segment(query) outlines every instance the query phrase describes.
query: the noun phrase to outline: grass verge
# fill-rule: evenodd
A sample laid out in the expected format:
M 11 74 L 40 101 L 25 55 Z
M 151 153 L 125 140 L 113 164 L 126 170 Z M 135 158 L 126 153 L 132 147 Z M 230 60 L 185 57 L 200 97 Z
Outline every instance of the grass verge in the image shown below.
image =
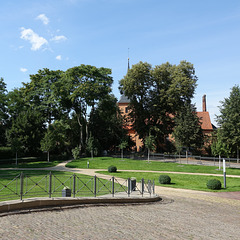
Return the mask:
M 147 160 L 136 160 L 126 159 L 107 157 L 97 157 L 93 159 L 89 158 L 83 158 L 74 160 L 66 165 L 67 167 L 74 168 L 87 168 L 87 162 L 89 162 L 89 167 L 92 169 L 108 169 L 109 166 L 112 165 L 116 166 L 118 170 L 140 170 L 163 171 L 180 172 L 203 173 L 222 174 L 222 171 L 218 170 L 217 166 L 209 166 L 197 165 L 173 163 L 156 161 L 150 161 L 149 164 Z M 232 168 L 227 168 L 227 174 L 232 175 L 240 175 L 240 169 Z
M 239 178 L 235 178 L 227 177 L 227 187 L 225 190 L 223 187 L 223 177 L 207 176 L 198 175 L 172 174 L 166 174 L 171 177 L 171 184 L 159 184 L 158 179 L 161 174 L 157 173 L 147 173 L 127 172 L 123 172 L 119 171 L 115 173 L 110 173 L 106 171 L 98 171 L 98 173 L 101 173 L 106 175 L 110 175 L 126 179 L 128 178 L 135 177 L 139 182 L 143 177 L 146 181 L 147 179 L 155 181 L 155 185 L 165 187 L 178 188 L 196 190 L 214 192 L 225 192 L 240 191 L 240 180 Z M 208 180 L 210 180 L 211 179 L 217 179 L 221 181 L 222 185 L 222 189 L 220 190 L 212 190 L 208 189 L 206 185 Z

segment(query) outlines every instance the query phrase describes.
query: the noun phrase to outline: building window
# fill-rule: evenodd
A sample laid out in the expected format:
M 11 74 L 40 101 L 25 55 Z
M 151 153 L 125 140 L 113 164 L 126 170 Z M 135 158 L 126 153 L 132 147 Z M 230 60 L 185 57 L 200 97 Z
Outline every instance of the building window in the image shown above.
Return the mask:
M 125 113 L 128 113 L 128 107 L 125 108 Z

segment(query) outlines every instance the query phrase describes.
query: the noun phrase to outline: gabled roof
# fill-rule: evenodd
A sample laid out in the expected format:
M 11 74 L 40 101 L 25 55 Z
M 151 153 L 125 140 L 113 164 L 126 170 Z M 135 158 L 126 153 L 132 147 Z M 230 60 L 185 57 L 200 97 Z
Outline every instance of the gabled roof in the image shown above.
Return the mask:
M 124 92 L 121 96 L 121 99 L 120 97 L 119 103 L 130 103 L 130 99 L 126 96 L 125 96 Z
M 201 124 L 202 129 L 205 130 L 213 130 L 213 128 L 210 118 L 209 112 L 205 111 L 206 112 L 197 112 L 197 116 L 199 117 Z

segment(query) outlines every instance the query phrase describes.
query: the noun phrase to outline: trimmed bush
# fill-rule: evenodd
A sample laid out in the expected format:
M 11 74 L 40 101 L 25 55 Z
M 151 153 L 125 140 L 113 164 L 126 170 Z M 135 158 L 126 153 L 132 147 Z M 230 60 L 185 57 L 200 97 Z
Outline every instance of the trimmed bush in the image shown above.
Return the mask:
M 159 183 L 162 184 L 170 184 L 171 182 L 171 178 L 167 175 L 160 175 L 159 178 Z
M 117 167 L 112 165 L 108 167 L 108 172 L 111 172 L 109 173 L 113 172 L 117 172 Z
M 219 180 L 215 179 L 210 179 L 207 183 L 207 188 L 213 190 L 217 190 L 221 189 L 221 182 Z

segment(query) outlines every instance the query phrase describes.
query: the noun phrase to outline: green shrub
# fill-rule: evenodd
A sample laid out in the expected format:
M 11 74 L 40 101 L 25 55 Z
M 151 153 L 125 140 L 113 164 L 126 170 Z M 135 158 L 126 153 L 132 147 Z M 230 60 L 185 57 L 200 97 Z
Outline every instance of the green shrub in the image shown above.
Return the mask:
M 221 189 L 221 182 L 219 180 L 215 179 L 210 179 L 207 183 L 207 187 L 208 189 L 217 190 Z
M 109 173 L 113 172 L 117 172 L 117 167 L 112 165 L 108 167 L 108 172 L 111 172 Z
M 171 182 L 171 178 L 167 175 L 160 175 L 159 178 L 159 183 L 162 184 L 170 184 Z

